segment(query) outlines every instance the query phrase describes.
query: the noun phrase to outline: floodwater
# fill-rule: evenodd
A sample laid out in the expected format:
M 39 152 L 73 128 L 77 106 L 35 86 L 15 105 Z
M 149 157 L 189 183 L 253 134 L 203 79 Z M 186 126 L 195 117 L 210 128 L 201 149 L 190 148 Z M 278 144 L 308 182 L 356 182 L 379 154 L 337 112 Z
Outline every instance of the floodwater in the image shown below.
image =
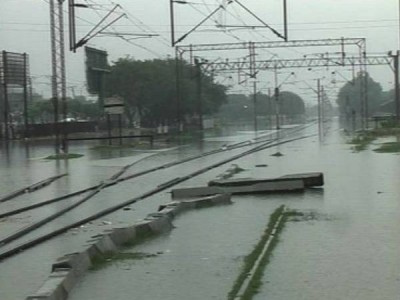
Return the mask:
M 73 300 L 98 299 L 125 299 L 132 297 L 143 299 L 226 299 L 243 262 L 243 257 L 249 253 L 259 238 L 273 210 L 284 203 L 291 208 L 313 213 L 314 218 L 304 221 L 288 223 L 262 279 L 263 285 L 255 299 L 363 299 L 397 299 L 400 292 L 400 256 L 398 252 L 400 241 L 400 208 L 399 201 L 400 189 L 397 178 L 400 165 L 399 155 L 393 154 L 378 154 L 370 150 L 354 154 L 338 128 L 333 128 L 321 143 L 317 137 L 299 141 L 263 151 L 237 161 L 238 165 L 247 170 L 239 177 L 269 177 L 291 173 L 324 171 L 326 183 L 323 189 L 310 190 L 303 194 L 235 197 L 232 205 L 193 211 L 179 217 L 174 223 L 176 228 L 169 234 L 123 251 L 144 254 L 140 259 L 117 260 L 108 263 L 102 268 L 88 273 L 69 297 Z M 186 184 L 192 185 L 206 182 L 213 174 L 207 173 Z M 285 156 L 271 157 L 277 151 Z M 254 167 L 261 164 L 268 164 L 266 168 Z
M 325 175 L 325 186 L 321 189 L 311 190 L 301 194 L 280 195 L 234 196 L 232 205 L 202 209 L 185 213 L 174 220 L 175 227 L 170 233 L 123 251 L 141 254 L 139 259 L 113 260 L 97 270 L 88 272 L 68 298 L 74 300 L 105 299 L 226 299 L 243 263 L 243 257 L 251 251 L 264 229 L 273 210 L 283 204 L 302 211 L 312 211 L 315 218 L 306 221 L 289 222 L 280 237 L 280 241 L 265 272 L 260 292 L 254 299 L 389 299 L 397 299 L 400 292 L 400 236 L 398 232 L 400 225 L 400 188 L 397 178 L 400 165 L 400 157 L 395 154 L 379 154 L 369 150 L 358 153 L 352 152 L 337 124 L 334 124 L 323 140 L 313 137 L 261 151 L 233 162 L 246 170 L 236 177 L 272 177 L 292 173 L 322 171 Z M 15 190 L 15 181 L 21 186 L 67 171 L 71 174 L 43 190 L 24 196 L 21 200 L 0 203 L 0 211 L 42 198 L 94 184 L 109 177 L 131 158 L 138 162 L 128 172 L 132 173 L 211 149 L 235 140 L 230 137 L 212 138 L 200 146 L 190 146 L 157 153 L 122 153 L 123 158 L 102 159 L 96 153 L 77 160 L 70 160 L 67 165 L 33 159 L 47 155 L 50 149 L 37 147 L 28 154 L 29 160 L 19 161 L 16 157 L 26 155 L 22 147 L 15 146 L 7 161 L 1 156 L 1 174 L 11 174 L 12 178 L 1 180 L 2 194 Z M 63 235 L 0 263 L 0 287 L 2 300 L 22 299 L 37 289 L 49 274 L 52 262 L 62 254 L 79 251 L 90 237 L 107 228 L 128 225 L 157 210 L 158 206 L 171 200 L 167 191 L 130 206 L 131 210 L 121 210 Z M 62 225 L 108 206 L 137 196 L 161 183 L 246 150 L 243 148 L 190 162 L 108 188 L 78 209 L 60 218 L 54 227 Z M 59 209 L 65 204 L 59 203 L 46 208 L 46 212 L 31 212 L 12 219 L 0 220 L 0 237 L 51 211 Z M 204 185 L 230 166 L 226 165 L 205 173 L 179 185 L 184 186 Z M 36 236 L 51 229 L 47 226 L 35 232 Z M 84 151 L 84 146 L 78 144 L 73 152 Z M 316 133 L 316 127 L 309 127 L 305 132 Z M 239 141 L 248 136 L 247 132 L 241 132 Z M 278 151 L 285 155 L 280 157 L 270 156 Z M 14 282 L 21 282 L 17 290 Z M 255 165 L 268 165 L 262 168 Z

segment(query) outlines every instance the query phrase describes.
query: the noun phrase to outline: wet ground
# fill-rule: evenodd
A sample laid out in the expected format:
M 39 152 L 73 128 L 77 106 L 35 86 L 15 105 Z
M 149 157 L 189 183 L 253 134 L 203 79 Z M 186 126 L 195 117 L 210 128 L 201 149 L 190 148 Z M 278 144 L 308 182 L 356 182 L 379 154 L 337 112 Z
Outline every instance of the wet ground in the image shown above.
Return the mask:
M 398 252 L 400 241 L 400 215 L 398 175 L 400 160 L 397 154 L 379 154 L 369 150 L 358 153 L 352 152 L 338 126 L 334 124 L 322 142 L 316 136 L 262 151 L 234 162 L 246 170 L 237 177 L 270 177 L 293 173 L 319 171 L 324 172 L 326 183 L 323 189 L 310 190 L 302 194 L 233 197 L 234 204 L 188 212 L 173 221 L 176 227 L 169 234 L 124 251 L 138 255 L 110 262 L 97 270 L 88 272 L 69 298 L 74 300 L 139 298 L 144 299 L 225 299 L 242 265 L 242 258 L 249 253 L 264 229 L 273 210 L 285 203 L 291 208 L 313 212 L 313 218 L 288 223 L 280 238 L 280 242 L 265 272 L 261 289 L 256 299 L 396 299 L 400 293 L 400 256 Z M 123 152 L 115 155 L 125 157 L 103 159 L 86 145 L 75 145 L 72 152 L 87 153 L 82 159 L 70 160 L 68 164 L 44 161 L 39 158 L 51 154 L 51 147 L 42 146 L 27 150 L 21 145 L 13 145 L 6 156 L 1 156 L 0 182 L 3 195 L 17 188 L 66 171 L 70 175 L 37 192 L 0 204 L 1 211 L 42 200 L 105 180 L 127 163 L 138 161 L 127 173 L 132 173 L 218 147 L 250 137 L 248 132 L 239 132 L 236 137 L 210 138 L 201 145 L 182 147 L 163 152 L 153 151 Z M 22 299 L 38 288 L 49 274 L 52 262 L 61 255 L 82 249 L 91 236 L 107 228 L 128 225 L 157 210 L 158 205 L 170 201 L 170 195 L 167 191 L 130 206 L 132 210 L 121 210 L 1 262 L 0 287 L 2 300 Z M 161 183 L 246 150 L 242 148 L 200 159 L 110 187 L 77 209 L 35 232 L 29 239 L 106 207 L 137 196 Z M 31 212 L 0 220 L 0 238 L 78 199 L 77 197 Z M 227 164 L 178 185 L 189 186 L 204 184 L 228 168 Z M 22 239 L 4 247 L 9 248 L 29 238 Z M 309 127 L 305 132 L 316 133 L 316 127 Z M 280 157 L 270 156 L 278 151 L 285 155 Z M 14 282 L 20 282 L 19 288 L 15 288 Z

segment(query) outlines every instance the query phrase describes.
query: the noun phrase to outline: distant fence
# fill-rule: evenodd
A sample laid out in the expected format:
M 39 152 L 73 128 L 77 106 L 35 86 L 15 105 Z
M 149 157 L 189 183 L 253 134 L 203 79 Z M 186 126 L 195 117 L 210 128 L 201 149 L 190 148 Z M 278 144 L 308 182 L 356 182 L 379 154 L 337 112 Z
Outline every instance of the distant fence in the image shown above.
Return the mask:
M 97 129 L 97 122 L 89 122 L 86 121 L 82 122 L 70 122 L 62 123 L 54 124 L 56 123 L 34 124 L 29 124 L 29 137 L 39 137 L 55 135 L 56 133 L 56 126 L 59 126 L 59 132 L 62 133 L 65 125 L 68 133 L 69 134 L 73 133 L 86 132 L 95 132 Z M 21 130 L 16 129 L 16 136 L 23 136 L 24 132 L 22 127 Z

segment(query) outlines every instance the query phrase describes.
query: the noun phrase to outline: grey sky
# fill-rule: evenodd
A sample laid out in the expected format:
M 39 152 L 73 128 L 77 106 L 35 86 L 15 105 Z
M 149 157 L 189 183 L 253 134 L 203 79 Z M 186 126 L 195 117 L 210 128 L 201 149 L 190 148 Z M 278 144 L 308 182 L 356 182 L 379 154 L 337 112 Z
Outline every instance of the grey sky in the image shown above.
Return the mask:
M 367 41 L 367 49 L 369 53 L 385 53 L 399 48 L 398 0 L 289 0 L 289 39 L 312 39 L 350 37 L 365 37 Z M 50 72 L 49 6 L 46 0 L 0 0 L 0 50 L 29 53 L 31 62 L 31 72 L 34 77 L 34 87 L 37 92 L 49 93 L 49 78 Z M 118 38 L 100 37 L 92 40 L 89 45 L 109 51 L 111 61 L 119 57 L 129 55 L 137 59 L 147 59 L 165 57 L 174 53 L 170 45 L 169 8 L 169 0 L 81 0 L 82 3 L 93 3 L 106 6 L 95 6 L 100 9 L 111 8 L 113 3 L 120 3 L 130 18 L 121 20 L 113 29 L 119 32 L 144 33 L 157 33 L 161 37 L 133 40 L 129 43 Z M 236 3 L 228 5 L 226 12 L 216 14 L 214 19 L 207 22 L 181 44 L 191 44 L 248 41 L 270 41 L 278 39 L 267 29 L 222 31 L 215 26 L 216 22 L 228 25 L 259 25 L 260 23 Z M 221 0 L 192 0 L 190 5 L 175 5 L 177 36 L 181 36 L 219 5 L 227 1 Z M 266 22 L 278 30 L 282 30 L 282 0 L 241 0 L 241 2 Z M 74 86 L 77 94 L 84 92 L 85 79 L 83 52 L 81 48 L 77 54 L 68 53 L 67 62 L 68 86 Z M 101 10 L 80 9 L 77 15 L 84 20 L 78 20 L 78 36 L 81 36 L 90 29 L 90 23 L 96 23 L 105 12 Z M 393 77 L 389 67 L 370 67 L 368 72 L 386 88 L 390 88 Z M 338 49 L 309 49 L 283 50 L 276 52 L 281 57 L 301 57 L 306 54 L 330 51 L 338 51 Z M 332 70 L 323 70 L 310 73 L 303 70 L 295 70 L 297 79 L 307 79 L 310 85 L 316 77 L 324 76 L 329 77 Z M 214 59 L 219 56 L 234 59 L 247 53 L 223 52 L 219 53 L 203 53 L 206 58 Z M 272 74 L 267 72 L 258 78 L 263 87 L 271 86 Z M 267 51 L 259 51 L 258 58 L 271 58 L 271 53 Z M 344 77 L 351 79 L 349 68 L 339 70 Z M 280 78 L 287 77 L 283 73 Z

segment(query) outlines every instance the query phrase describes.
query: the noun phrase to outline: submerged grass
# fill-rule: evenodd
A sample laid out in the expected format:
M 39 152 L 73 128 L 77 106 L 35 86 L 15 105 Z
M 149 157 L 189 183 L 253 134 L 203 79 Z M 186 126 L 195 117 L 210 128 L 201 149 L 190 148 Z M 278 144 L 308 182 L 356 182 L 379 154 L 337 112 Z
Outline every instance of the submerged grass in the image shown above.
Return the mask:
M 400 142 L 390 142 L 386 143 L 384 143 L 378 148 L 373 150 L 376 152 L 381 153 L 399 153 L 400 151 Z
M 101 269 L 105 268 L 108 264 L 109 263 L 114 263 L 120 261 L 130 261 L 141 260 L 158 256 L 158 254 L 147 253 L 141 252 L 119 252 L 115 253 L 108 253 L 104 255 L 99 255 L 95 256 L 92 260 L 92 265 L 90 269 L 92 271 L 100 270 Z
M 57 160 L 70 159 L 74 159 L 79 158 L 85 156 L 81 154 L 71 153 L 59 153 L 61 154 L 52 155 L 45 157 L 45 159 L 50 160 Z
M 368 133 L 363 133 L 365 134 L 361 134 L 353 138 L 349 143 L 353 145 L 353 150 L 357 152 L 365 150 L 372 141 L 375 140 L 376 137 L 373 136 Z
M 250 254 L 246 256 L 244 260 L 244 264 L 240 273 L 235 281 L 233 286 L 231 290 L 228 295 L 228 300 L 234 300 L 242 285 L 244 281 L 247 277 L 253 266 L 256 261 L 261 254 L 265 244 L 269 238 L 274 227 L 274 226 L 279 218 L 284 212 L 284 206 L 280 206 L 279 208 L 274 211 L 271 215 L 267 226 L 261 238 L 254 248 Z M 260 266 L 256 271 L 255 275 L 250 283 L 249 288 L 245 292 L 241 299 L 244 300 L 249 300 L 257 293 L 259 288 L 261 285 L 261 279 L 266 265 L 268 264 L 271 253 L 278 241 L 277 236 L 272 242 L 266 254 L 262 259 Z M 284 218 L 277 229 L 276 234 L 278 234 L 283 228 L 287 216 L 284 213 L 283 218 Z
M 352 139 L 349 143 L 354 145 L 352 148 L 354 151 L 359 152 L 367 149 L 368 145 L 376 139 L 382 137 L 396 136 L 400 136 L 400 128 L 398 124 L 393 123 L 389 123 L 384 125 L 384 126 L 380 128 L 376 128 L 359 134 Z M 383 147 L 377 149 L 378 151 L 374 150 L 374 151 L 383 153 L 384 152 L 399 152 L 400 150 L 396 150 L 396 146 L 392 145 L 390 146 L 386 146 L 383 143 Z M 394 144 L 392 143 L 385 143 L 388 144 Z

